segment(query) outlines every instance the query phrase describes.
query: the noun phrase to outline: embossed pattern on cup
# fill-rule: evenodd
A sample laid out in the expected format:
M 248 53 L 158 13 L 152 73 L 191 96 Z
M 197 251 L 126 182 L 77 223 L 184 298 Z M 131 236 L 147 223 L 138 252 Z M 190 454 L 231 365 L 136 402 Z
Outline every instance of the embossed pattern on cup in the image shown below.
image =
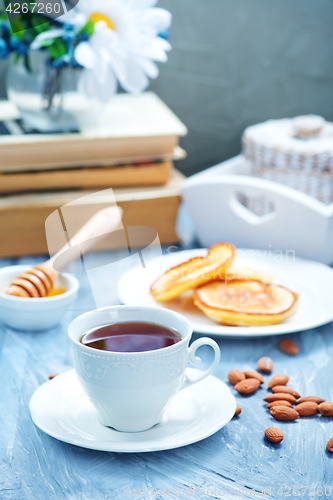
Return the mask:
M 197 364 L 199 358 L 195 358 L 192 349 L 190 360 L 188 347 L 192 332 L 189 322 L 180 315 L 168 310 L 147 307 L 113 306 L 84 314 L 72 322 L 69 327 L 69 334 L 73 349 L 74 365 L 78 379 L 85 392 L 95 407 L 101 423 L 121 431 L 133 432 L 146 430 L 161 421 L 165 407 L 183 386 L 196 382 L 196 380 L 184 381 L 187 361 Z M 174 345 L 153 351 L 125 353 L 117 353 L 93 349 L 80 343 L 80 339 L 86 331 L 106 325 L 115 321 L 146 321 L 173 328 L 181 335 L 182 340 Z M 215 366 L 219 360 L 219 348 L 210 338 L 205 343 L 200 338 L 200 344 L 209 343 L 215 350 Z

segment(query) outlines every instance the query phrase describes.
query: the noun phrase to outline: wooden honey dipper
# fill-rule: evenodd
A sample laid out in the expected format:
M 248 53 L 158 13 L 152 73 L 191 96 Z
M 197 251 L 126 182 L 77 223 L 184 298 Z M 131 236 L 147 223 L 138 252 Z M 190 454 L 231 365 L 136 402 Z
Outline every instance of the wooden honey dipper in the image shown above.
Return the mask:
M 79 255 L 75 252 L 68 252 L 68 249 L 77 245 L 83 242 L 85 243 L 85 251 L 93 247 L 95 242 L 94 238 L 103 236 L 121 227 L 121 223 L 122 209 L 116 206 L 112 206 L 102 210 L 95 214 L 70 240 L 66 245 L 62 248 L 50 259 L 44 263 L 37 265 L 14 280 L 8 288 L 5 293 L 14 296 L 28 298 L 37 298 L 46 297 L 53 286 L 56 279 L 59 275 L 60 271 L 54 269 L 53 265 L 57 258 L 62 255 L 61 264 L 56 266 L 61 270 Z

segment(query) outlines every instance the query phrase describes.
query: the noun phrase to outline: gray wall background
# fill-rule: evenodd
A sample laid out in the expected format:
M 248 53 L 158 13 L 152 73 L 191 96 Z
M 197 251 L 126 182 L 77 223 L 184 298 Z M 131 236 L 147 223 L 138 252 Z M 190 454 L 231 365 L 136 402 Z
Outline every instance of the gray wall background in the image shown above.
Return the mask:
M 241 146 L 240 137 L 246 126 L 272 118 L 280 118 L 310 113 L 319 114 L 329 120 L 333 119 L 333 0 L 160 0 L 158 6 L 167 8 L 173 15 L 170 41 L 173 47 L 168 63 L 160 66 L 161 75 L 150 87 L 166 102 L 188 127 L 189 135 L 180 142 L 188 153 L 188 158 L 177 165 L 185 174 L 189 175 L 238 154 Z M 3 75 L 5 64 L 0 62 L 0 96 L 4 95 Z
M 246 126 L 272 118 L 290 117 L 301 114 L 319 114 L 333 121 L 333 0 L 160 0 L 158 5 L 171 11 L 173 15 L 170 41 L 173 47 L 168 63 L 161 66 L 161 75 L 151 86 L 189 127 L 189 135 L 180 142 L 188 152 L 188 158 L 177 166 L 188 175 L 238 154 L 241 147 L 240 138 Z

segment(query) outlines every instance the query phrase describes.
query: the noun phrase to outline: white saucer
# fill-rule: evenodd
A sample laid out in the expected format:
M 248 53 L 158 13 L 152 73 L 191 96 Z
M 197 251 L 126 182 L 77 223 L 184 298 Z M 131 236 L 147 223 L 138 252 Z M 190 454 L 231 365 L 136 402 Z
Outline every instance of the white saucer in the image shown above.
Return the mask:
M 64 442 L 91 449 L 114 452 L 145 452 L 171 449 L 197 442 L 215 433 L 230 421 L 236 411 L 236 401 L 226 384 L 215 377 L 211 376 L 196 384 L 179 392 L 167 408 L 162 423 L 145 432 L 133 433 L 118 432 L 99 423 L 95 409 L 84 394 L 76 377 L 75 371 L 71 370 L 60 375 L 39 387 L 31 398 L 29 406 L 33 422 L 45 433 Z M 188 368 L 192 375 L 196 370 Z
M 190 322 L 195 332 L 230 337 L 250 337 L 283 334 L 311 329 L 333 321 L 333 269 L 325 265 L 316 262 L 295 257 L 293 254 L 279 254 L 275 252 L 255 250 L 238 249 L 233 266 L 238 267 L 245 267 L 260 271 L 273 277 L 275 283 L 285 286 L 300 296 L 296 312 L 284 322 L 274 325 L 255 327 L 233 327 L 221 325 L 210 320 L 198 309 L 194 305 L 193 311 L 185 311 L 177 305 L 169 305 L 170 308 L 184 315 Z M 197 256 L 203 256 L 207 254 L 207 250 L 198 249 L 168 254 L 147 263 L 146 270 L 141 266 L 134 267 L 125 273 L 119 281 L 118 286 L 118 294 L 122 303 L 140 306 L 166 307 L 161 303 L 157 303 L 149 293 L 152 283 L 168 269 Z

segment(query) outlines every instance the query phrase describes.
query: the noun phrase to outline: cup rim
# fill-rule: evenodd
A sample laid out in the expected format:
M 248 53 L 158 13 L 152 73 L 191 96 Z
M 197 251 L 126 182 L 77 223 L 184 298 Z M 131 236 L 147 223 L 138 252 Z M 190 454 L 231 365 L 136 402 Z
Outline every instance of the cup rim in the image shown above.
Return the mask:
M 181 340 L 173 345 L 153 350 L 138 352 L 126 352 L 106 351 L 92 348 L 85 345 L 75 338 L 70 331 L 73 327 L 76 321 L 95 312 L 110 310 L 120 309 L 137 309 L 139 308 L 148 312 L 152 310 L 156 311 L 159 308 L 151 306 L 118 305 L 114 305 L 98 309 L 95 309 L 82 314 L 74 319 L 68 326 L 67 332 L 70 340 L 74 346 L 79 347 L 79 349 L 91 355 L 96 351 L 98 355 L 114 357 L 114 356 L 121 357 L 136 357 L 149 356 L 175 349 L 185 343 L 189 342 L 193 332 L 190 322 L 182 315 L 174 311 L 171 311 L 167 309 L 162 309 L 162 312 L 184 322 L 188 331 L 184 337 L 182 336 Z M 154 322 L 146 320 L 152 324 Z M 156 324 L 162 324 L 156 322 Z

